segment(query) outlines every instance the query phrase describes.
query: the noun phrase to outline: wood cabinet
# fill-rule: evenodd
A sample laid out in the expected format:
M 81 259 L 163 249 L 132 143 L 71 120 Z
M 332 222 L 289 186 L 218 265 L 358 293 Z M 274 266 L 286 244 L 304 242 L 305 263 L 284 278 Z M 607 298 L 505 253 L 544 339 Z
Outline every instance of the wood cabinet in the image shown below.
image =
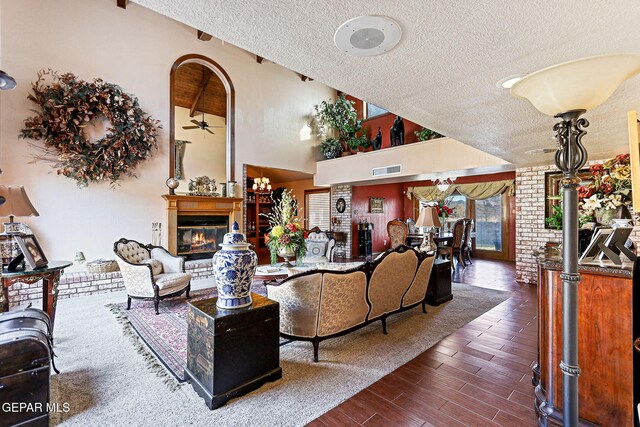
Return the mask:
M 579 336 L 578 349 L 579 364 L 582 372 L 579 378 L 579 416 L 581 420 L 604 426 L 634 426 L 635 405 L 638 401 L 638 375 L 640 368 L 633 346 L 634 338 L 640 335 L 638 328 L 639 309 L 638 302 L 639 290 L 634 290 L 631 270 L 584 266 L 580 270 L 581 280 L 578 286 L 578 332 Z M 562 422 L 562 388 L 563 376 L 559 366 L 562 359 L 562 296 L 561 263 L 543 258 L 538 258 L 538 361 L 534 369 L 534 381 L 536 400 L 536 409 L 541 425 L 555 425 Z
M 431 305 L 437 306 L 453 299 L 451 287 L 451 260 L 436 259 L 433 266 L 431 273 L 427 290 L 426 301 Z
M 269 263 L 270 259 L 269 251 L 265 243 L 265 235 L 269 226 L 268 219 L 260 214 L 270 214 L 274 205 L 269 193 L 265 194 L 255 193 L 252 188 L 247 188 L 246 193 L 246 220 L 244 228 L 248 242 L 254 246 L 254 250 L 258 256 L 260 264 Z

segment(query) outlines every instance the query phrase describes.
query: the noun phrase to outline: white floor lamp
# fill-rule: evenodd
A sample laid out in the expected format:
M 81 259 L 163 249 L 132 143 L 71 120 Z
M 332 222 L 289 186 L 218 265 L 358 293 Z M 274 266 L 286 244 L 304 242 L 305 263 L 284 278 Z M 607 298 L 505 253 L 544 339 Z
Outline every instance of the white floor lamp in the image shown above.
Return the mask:
M 540 112 L 561 119 L 554 126 L 558 145 L 555 160 L 556 166 L 564 173 L 561 183 L 563 195 L 563 268 L 561 276 L 563 282 L 562 319 L 563 352 L 560 368 L 563 373 L 563 426 L 578 426 L 578 377 L 581 371 L 578 362 L 578 308 L 577 304 L 579 276 L 578 271 L 578 203 L 577 190 L 580 180 L 576 173 L 587 162 L 587 152 L 581 141 L 589 122 L 579 116 L 595 108 L 608 99 L 622 83 L 640 72 L 640 54 L 613 54 L 584 58 L 546 68 L 526 76 L 512 86 L 511 94 L 516 97 L 528 99 Z

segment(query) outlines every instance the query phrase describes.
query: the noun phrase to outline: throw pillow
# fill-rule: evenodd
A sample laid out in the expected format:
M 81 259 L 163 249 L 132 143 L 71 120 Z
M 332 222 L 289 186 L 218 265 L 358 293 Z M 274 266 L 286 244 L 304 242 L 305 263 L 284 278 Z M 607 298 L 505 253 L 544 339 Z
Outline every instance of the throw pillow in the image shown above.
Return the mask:
M 163 271 L 163 266 L 161 262 L 155 259 L 149 259 L 145 261 L 145 263 L 151 265 L 152 269 L 152 274 L 155 276 L 162 273 Z
M 313 258 L 322 257 L 326 256 L 326 248 L 327 242 L 323 241 L 314 241 L 306 240 L 307 248 L 307 257 Z

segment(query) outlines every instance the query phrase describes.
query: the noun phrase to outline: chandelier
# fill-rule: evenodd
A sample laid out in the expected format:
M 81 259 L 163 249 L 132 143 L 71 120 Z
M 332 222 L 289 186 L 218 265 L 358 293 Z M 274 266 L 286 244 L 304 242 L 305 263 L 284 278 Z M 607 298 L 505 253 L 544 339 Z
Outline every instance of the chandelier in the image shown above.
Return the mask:
M 257 193 L 267 193 L 271 192 L 272 187 L 269 181 L 269 178 L 263 177 L 259 177 L 261 178 L 255 178 L 254 181 L 252 189 Z
M 440 179 L 436 179 L 435 184 L 439 191 L 443 192 L 447 190 L 454 182 L 456 178 L 457 177 L 453 177 L 449 178 L 445 178 L 444 180 Z

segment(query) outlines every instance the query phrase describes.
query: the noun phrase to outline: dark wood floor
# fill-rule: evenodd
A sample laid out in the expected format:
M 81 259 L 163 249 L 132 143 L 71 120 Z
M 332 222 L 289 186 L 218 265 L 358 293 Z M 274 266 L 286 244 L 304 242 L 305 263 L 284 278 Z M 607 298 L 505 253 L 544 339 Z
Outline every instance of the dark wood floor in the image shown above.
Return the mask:
M 513 263 L 477 259 L 472 266 L 456 271 L 453 280 L 483 287 L 512 291 L 513 297 L 469 323 L 414 359 L 360 392 L 308 425 L 315 426 L 494 426 L 513 426 L 536 425 L 533 390 L 531 383 L 531 366 L 536 358 L 536 290 L 534 286 L 520 285 L 515 282 L 515 267 Z

